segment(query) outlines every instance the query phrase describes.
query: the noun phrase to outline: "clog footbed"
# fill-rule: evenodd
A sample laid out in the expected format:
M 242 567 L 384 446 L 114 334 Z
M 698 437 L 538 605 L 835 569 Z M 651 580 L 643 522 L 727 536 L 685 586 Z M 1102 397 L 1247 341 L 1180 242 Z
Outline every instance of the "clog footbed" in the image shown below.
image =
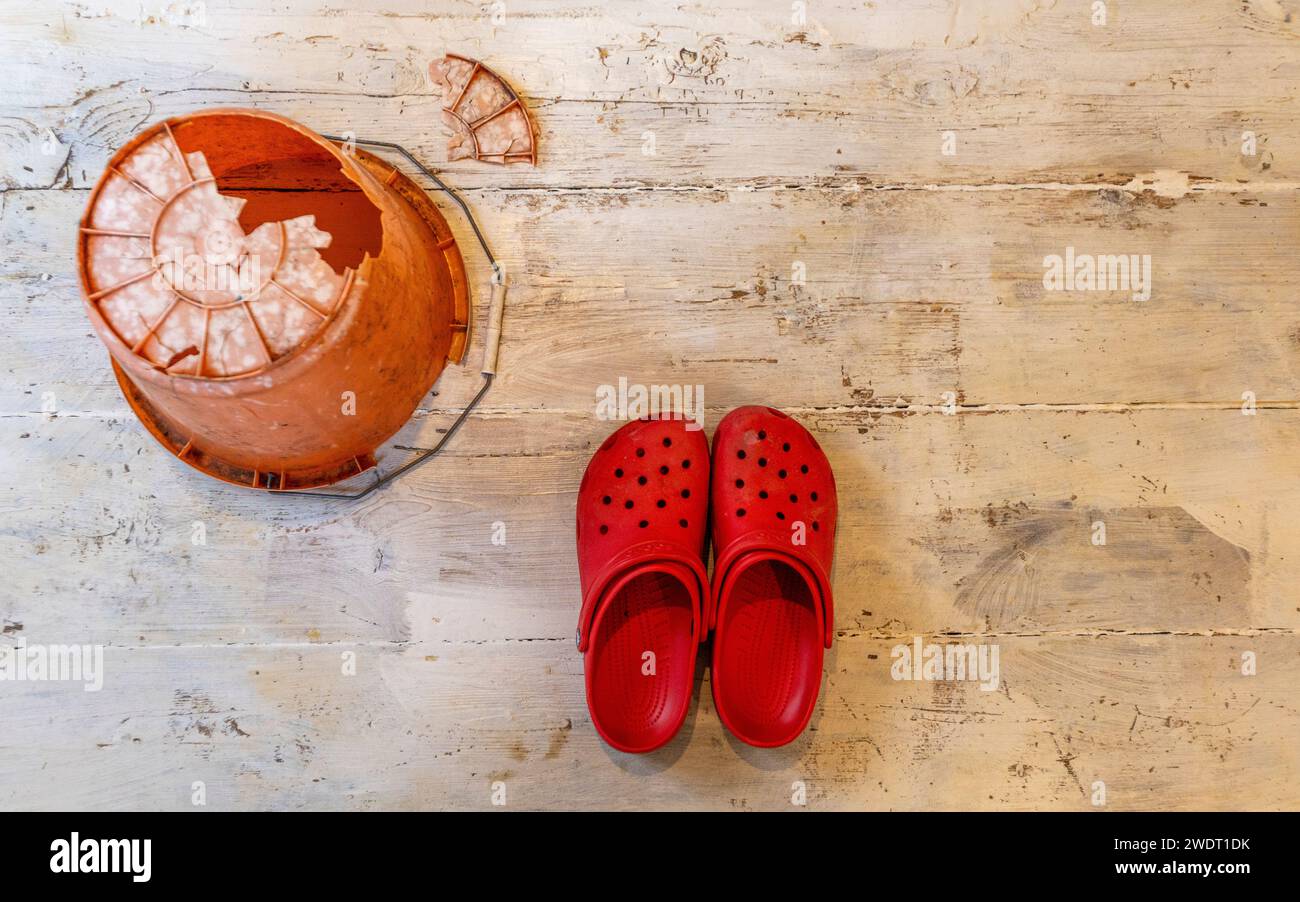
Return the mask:
M 801 733 L 812 716 L 820 686 L 824 648 L 830 647 L 834 629 L 833 606 L 829 575 L 832 563 L 837 510 L 835 481 L 829 462 L 814 438 L 798 422 L 771 408 L 752 406 L 734 410 L 718 425 L 713 442 L 712 504 L 714 551 L 712 689 L 719 716 L 734 735 L 751 745 L 767 747 L 787 744 Z
M 679 730 L 689 708 L 698 645 L 707 634 L 709 585 L 703 557 L 706 538 L 710 462 L 706 437 L 688 420 L 652 419 L 629 422 L 609 437 L 591 459 L 579 489 L 577 504 L 577 545 L 583 600 L 577 635 L 578 649 L 583 652 L 588 708 L 597 731 L 612 747 L 629 752 L 646 752 L 665 744 Z

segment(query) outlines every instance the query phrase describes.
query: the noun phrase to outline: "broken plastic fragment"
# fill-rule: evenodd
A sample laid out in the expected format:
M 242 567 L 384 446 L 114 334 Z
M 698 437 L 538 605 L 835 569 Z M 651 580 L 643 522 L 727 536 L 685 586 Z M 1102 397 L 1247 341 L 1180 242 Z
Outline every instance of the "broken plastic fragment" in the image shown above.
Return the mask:
M 501 77 L 478 61 L 450 53 L 430 64 L 430 77 L 443 91 L 443 117 L 454 132 L 448 143 L 449 160 L 471 158 L 497 164 L 520 162 L 536 165 L 536 143 L 535 130 L 525 107 L 516 93 Z

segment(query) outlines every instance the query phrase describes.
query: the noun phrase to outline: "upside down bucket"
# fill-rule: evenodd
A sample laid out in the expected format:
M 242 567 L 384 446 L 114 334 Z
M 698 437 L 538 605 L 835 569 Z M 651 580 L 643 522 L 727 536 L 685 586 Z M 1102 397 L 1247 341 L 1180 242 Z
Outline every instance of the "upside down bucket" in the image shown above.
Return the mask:
M 361 149 L 347 149 L 288 119 L 261 111 L 225 109 L 169 119 L 142 132 L 115 154 L 90 196 L 79 233 L 78 262 L 87 314 L 108 349 L 120 388 L 145 427 L 175 456 L 213 477 L 249 487 L 277 490 L 314 488 L 346 479 L 375 466 L 375 450 L 405 424 L 448 361 L 459 362 L 466 348 L 470 302 L 463 262 L 450 228 L 424 191 L 392 166 Z

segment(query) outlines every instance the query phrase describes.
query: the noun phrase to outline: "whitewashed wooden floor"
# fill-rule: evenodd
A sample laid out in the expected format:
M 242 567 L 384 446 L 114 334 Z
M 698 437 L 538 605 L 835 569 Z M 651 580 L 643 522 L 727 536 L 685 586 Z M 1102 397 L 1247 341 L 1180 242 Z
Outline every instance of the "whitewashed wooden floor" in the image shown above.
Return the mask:
M 111 0 L 0 4 L 0 608 L 5 642 L 106 645 L 105 689 L 93 694 L 66 683 L 0 683 L 0 807 L 188 808 L 201 781 L 209 808 L 485 808 L 501 782 L 510 808 L 787 808 L 800 780 L 810 808 L 1092 808 L 1098 780 L 1109 808 L 1294 808 L 1300 805 L 1300 266 L 1300 4 L 1289 0 L 1111 2 L 1102 26 L 1086 2 L 846 2 L 771 3 L 359 2 L 206 3 Z M 464 188 L 512 275 L 500 381 L 445 457 L 360 505 L 273 497 L 215 484 L 169 458 L 128 412 L 80 305 L 73 250 L 78 215 L 108 156 L 144 124 L 218 104 L 276 110 L 322 131 L 395 139 L 440 165 L 446 140 L 424 67 L 446 49 L 482 58 L 515 82 L 536 112 L 542 164 L 536 170 L 448 163 L 446 178 Z M 761 752 L 736 743 L 720 728 L 704 675 L 688 725 L 666 750 L 633 758 L 603 748 L 588 719 L 572 636 L 579 594 L 570 518 L 586 458 L 613 426 L 594 417 L 596 387 L 618 381 L 703 384 L 710 427 L 733 405 L 781 405 L 817 432 L 840 481 L 836 641 L 813 726 L 791 747 Z M 891 647 L 947 633 L 1001 646 L 1002 690 L 890 679 Z M 1153 295 L 1143 304 L 1123 292 L 1046 293 L 1042 258 L 1065 250 L 1152 255 Z M 448 372 L 404 438 L 429 441 L 475 387 L 476 350 L 468 372 Z M 481 288 L 487 277 L 462 221 L 447 211 Z M 1091 545 L 1094 521 L 1106 523 L 1107 545 Z

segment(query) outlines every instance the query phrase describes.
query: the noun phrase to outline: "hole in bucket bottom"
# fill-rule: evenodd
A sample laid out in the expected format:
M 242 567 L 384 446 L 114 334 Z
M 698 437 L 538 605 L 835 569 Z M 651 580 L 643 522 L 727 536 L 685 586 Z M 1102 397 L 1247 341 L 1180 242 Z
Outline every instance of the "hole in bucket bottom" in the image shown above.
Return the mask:
M 184 153 L 203 152 L 220 194 L 246 201 L 239 214 L 239 224 L 248 234 L 264 223 L 284 222 L 306 215 L 314 215 L 316 227 L 332 236 L 328 246 L 319 249 L 320 256 L 336 273 L 358 268 L 367 254 L 375 258 L 382 252 L 383 230 L 380 210 L 344 171 L 337 157 L 306 134 L 280 121 L 239 113 L 199 116 L 177 122 L 172 128 L 178 146 Z

